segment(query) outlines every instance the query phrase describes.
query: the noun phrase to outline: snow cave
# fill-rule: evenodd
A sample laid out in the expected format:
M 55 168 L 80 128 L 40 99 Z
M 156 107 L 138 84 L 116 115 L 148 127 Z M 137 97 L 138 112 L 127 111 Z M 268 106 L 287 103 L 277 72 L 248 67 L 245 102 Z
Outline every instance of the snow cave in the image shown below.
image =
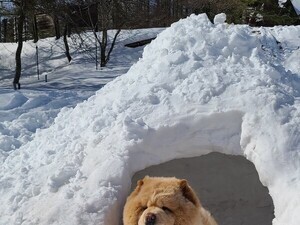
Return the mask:
M 274 217 L 274 208 L 272 200 L 268 192 L 268 189 L 261 184 L 256 170 L 253 164 L 245 158 L 241 156 L 226 155 L 221 153 L 210 153 L 206 155 L 197 157 L 176 159 L 165 163 L 149 167 L 136 173 L 133 177 L 131 191 L 135 188 L 137 181 L 147 175 L 154 176 L 163 176 L 170 177 L 174 176 L 178 178 L 187 179 L 200 198 L 202 205 L 209 210 L 220 225 L 271 225 Z

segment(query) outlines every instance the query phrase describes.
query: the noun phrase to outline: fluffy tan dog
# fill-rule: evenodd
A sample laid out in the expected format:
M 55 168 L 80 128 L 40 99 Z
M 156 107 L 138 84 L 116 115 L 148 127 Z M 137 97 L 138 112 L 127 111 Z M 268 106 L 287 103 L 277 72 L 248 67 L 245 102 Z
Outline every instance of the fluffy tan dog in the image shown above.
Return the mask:
M 174 178 L 158 177 L 149 177 L 147 176 L 143 179 L 138 181 L 137 186 L 128 198 L 123 211 L 123 219 L 124 225 L 218 225 L 209 212 L 202 207 L 199 200 L 193 190 L 188 184 L 186 180 L 182 180 Z

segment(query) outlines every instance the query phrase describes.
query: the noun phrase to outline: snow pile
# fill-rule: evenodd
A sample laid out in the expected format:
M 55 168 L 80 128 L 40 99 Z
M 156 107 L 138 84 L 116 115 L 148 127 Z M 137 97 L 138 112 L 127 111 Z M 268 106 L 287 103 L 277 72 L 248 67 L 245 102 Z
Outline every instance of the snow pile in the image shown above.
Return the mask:
M 38 130 L 33 140 L 10 154 L 0 168 L 0 211 L 1 217 L 0 224 L 91 224 L 116 225 L 120 221 L 123 204 L 130 187 L 130 179 L 134 173 L 148 166 L 161 163 L 176 158 L 198 156 L 214 151 L 230 154 L 243 155 L 255 164 L 261 180 L 269 189 L 275 205 L 275 214 L 274 225 L 299 225 L 300 173 L 300 84 L 299 71 L 285 70 L 282 52 L 274 37 L 267 29 L 261 28 L 257 31 L 247 26 L 238 26 L 223 24 L 212 25 L 206 15 L 192 16 L 173 25 L 161 33 L 156 40 L 146 47 L 142 58 L 126 74 L 109 83 L 93 96 L 73 109 L 64 108 L 49 128 L 44 130 Z
M 278 27 L 271 28 L 270 31 L 276 38 L 280 43 L 286 56 L 287 56 L 283 63 L 285 67 L 285 68 L 290 70 L 294 73 L 299 74 L 300 69 L 300 65 L 299 61 L 300 57 L 300 41 L 299 43 L 300 36 L 299 29 L 300 31 L 300 26 L 276 26 Z
M 225 23 L 226 19 L 226 14 L 224 13 L 219 13 L 221 14 L 217 14 L 214 18 L 214 24 L 216 24 Z
M 10 89 L 8 90 L 0 91 L 1 98 L 0 101 L 0 162 L 2 163 L 11 151 L 18 149 L 19 147 L 32 140 L 37 129 L 42 129 L 50 126 L 59 112 L 64 107 L 72 107 L 94 94 L 92 91 L 73 90 L 67 91 L 43 90 L 43 92 L 34 90 L 23 90 L 19 92 Z

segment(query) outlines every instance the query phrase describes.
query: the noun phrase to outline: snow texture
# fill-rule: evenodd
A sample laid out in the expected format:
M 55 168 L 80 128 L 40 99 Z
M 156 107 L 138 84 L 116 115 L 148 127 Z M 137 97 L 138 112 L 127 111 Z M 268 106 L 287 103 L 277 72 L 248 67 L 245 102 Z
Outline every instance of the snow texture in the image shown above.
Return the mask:
M 116 225 L 120 223 L 123 204 L 129 191 L 133 174 L 147 167 L 177 158 L 198 156 L 213 152 L 244 156 L 255 165 L 262 183 L 268 187 L 275 206 L 275 218 L 272 225 L 300 225 L 300 195 L 300 77 L 299 64 L 291 62 L 297 59 L 298 50 L 290 51 L 295 43 L 287 40 L 283 30 L 289 30 L 284 27 L 271 29 L 267 28 L 254 29 L 245 25 L 230 25 L 223 23 L 212 24 L 206 15 L 192 16 L 178 22 L 158 35 L 154 41 L 144 49 L 143 56 L 128 72 L 109 83 L 87 100 L 79 104 L 74 108 L 63 108 L 48 129 L 38 129 L 32 139 L 17 150 L 10 152 L 1 165 L 0 172 L 0 224 L 44 225 L 49 224 L 89 224 Z M 40 101 L 29 103 L 25 95 L 19 98 L 8 97 L 3 104 L 8 109 L 20 104 L 38 105 Z M 300 27 L 294 27 L 298 36 L 294 38 L 299 41 Z M 283 37 L 280 44 L 274 37 Z
M 226 19 L 226 14 L 224 13 L 219 13 L 221 14 L 217 14 L 214 18 L 214 24 L 225 23 Z
M 154 28 L 150 29 L 142 29 L 130 31 L 124 29 L 119 35 L 112 55 L 113 61 L 110 61 L 106 68 L 95 70 L 95 61 L 92 57 L 96 51 L 94 43 L 94 36 L 92 33 L 80 34 L 89 45 L 79 48 L 83 45 L 80 38 L 75 34 L 68 40 L 70 45 L 71 53 L 73 59 L 70 64 L 66 59 L 62 40 L 56 40 L 53 38 L 42 39 L 37 43 L 30 41 L 24 42 L 24 48 L 22 54 L 22 72 L 21 83 L 22 89 L 19 91 L 12 90 L 12 83 L 14 72 L 14 54 L 17 44 L 13 43 L 0 43 L 0 143 L 0 162 L 2 163 L 10 153 L 33 139 L 37 129 L 45 129 L 50 126 L 61 109 L 65 107 L 73 107 L 91 96 L 108 82 L 121 75 L 127 72 L 131 65 L 141 57 L 143 49 L 139 48 L 132 49 L 128 48 L 124 48 L 124 44 L 132 42 L 140 39 L 144 39 L 156 36 L 163 28 Z M 36 46 L 38 46 L 40 79 L 38 79 L 36 64 Z M 110 40 L 113 38 L 115 31 L 113 30 L 108 32 Z M 44 82 L 46 75 L 48 82 Z

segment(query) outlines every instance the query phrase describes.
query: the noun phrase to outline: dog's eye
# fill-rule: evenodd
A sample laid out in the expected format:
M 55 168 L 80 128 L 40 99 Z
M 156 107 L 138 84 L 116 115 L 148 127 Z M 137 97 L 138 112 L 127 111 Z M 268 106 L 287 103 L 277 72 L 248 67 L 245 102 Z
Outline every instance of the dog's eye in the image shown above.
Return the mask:
M 144 211 L 149 207 L 145 206 L 140 208 L 142 209 L 140 210 Z
M 172 212 L 172 210 L 171 210 L 167 207 L 163 206 L 162 209 L 167 212 Z

